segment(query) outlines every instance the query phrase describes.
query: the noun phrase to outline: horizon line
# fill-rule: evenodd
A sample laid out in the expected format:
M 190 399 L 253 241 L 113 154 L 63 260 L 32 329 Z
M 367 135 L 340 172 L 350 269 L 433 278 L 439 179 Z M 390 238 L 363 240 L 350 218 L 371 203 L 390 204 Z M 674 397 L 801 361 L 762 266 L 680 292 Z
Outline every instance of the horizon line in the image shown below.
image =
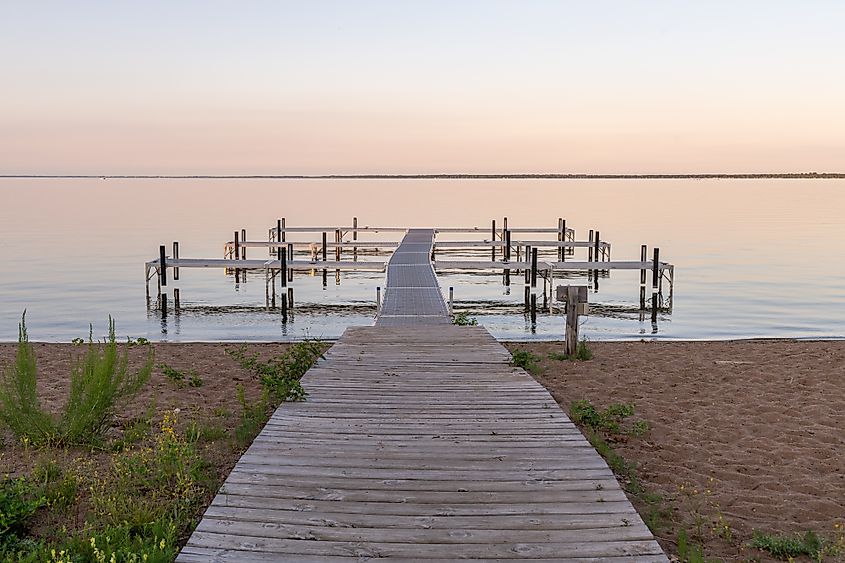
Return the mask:
M 423 173 L 397 174 L 372 173 L 356 174 L 222 174 L 218 175 L 210 174 L 0 174 L 0 179 L 232 179 L 293 179 L 298 180 L 321 179 L 845 179 L 845 172 L 802 172 L 774 173 L 756 172 L 750 173 L 623 173 L 616 174 L 600 173 Z

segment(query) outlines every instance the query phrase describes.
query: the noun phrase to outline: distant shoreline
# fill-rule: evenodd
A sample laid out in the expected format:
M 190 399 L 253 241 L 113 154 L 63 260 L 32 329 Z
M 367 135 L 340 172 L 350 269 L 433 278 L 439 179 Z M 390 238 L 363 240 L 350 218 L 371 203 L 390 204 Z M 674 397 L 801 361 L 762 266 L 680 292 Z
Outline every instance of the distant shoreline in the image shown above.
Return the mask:
M 729 173 L 685 174 L 577 174 L 543 173 L 489 174 L 331 174 L 309 175 L 99 175 L 68 175 L 0 174 L 0 179 L 288 179 L 292 180 L 359 179 L 375 180 L 438 179 L 454 180 L 465 179 L 509 179 L 592 180 L 615 179 L 627 180 L 648 179 L 829 179 L 845 179 L 845 173 L 825 173 L 810 172 L 806 173 L 747 173 L 733 174 Z

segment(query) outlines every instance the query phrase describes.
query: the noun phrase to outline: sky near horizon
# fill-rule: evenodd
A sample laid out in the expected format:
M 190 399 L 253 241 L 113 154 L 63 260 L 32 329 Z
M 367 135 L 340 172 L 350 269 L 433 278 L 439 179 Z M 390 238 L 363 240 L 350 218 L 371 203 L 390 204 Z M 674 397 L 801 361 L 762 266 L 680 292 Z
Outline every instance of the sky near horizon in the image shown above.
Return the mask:
M 845 172 L 845 2 L 833 1 L 503 1 L 315 1 L 4 2 L 0 31 L 0 174 L 156 174 L 489 173 L 546 172 L 578 173 Z

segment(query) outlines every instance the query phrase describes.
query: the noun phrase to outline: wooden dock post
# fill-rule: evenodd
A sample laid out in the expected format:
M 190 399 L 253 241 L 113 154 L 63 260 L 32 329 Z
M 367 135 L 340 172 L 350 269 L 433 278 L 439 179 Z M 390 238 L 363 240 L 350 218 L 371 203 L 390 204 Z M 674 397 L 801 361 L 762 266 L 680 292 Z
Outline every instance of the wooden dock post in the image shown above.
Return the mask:
M 322 233 L 322 253 L 321 251 L 323 265 L 322 274 L 322 283 L 324 290 L 327 286 L 327 269 L 325 268 L 325 264 L 327 260 L 327 234 L 324 230 Z
M 593 261 L 593 255 L 592 257 L 593 249 L 592 244 L 588 247 L 588 261 Z M 590 229 L 589 232 L 588 240 L 591 244 L 593 242 L 594 238 L 594 230 Z
M 282 290 L 287 287 L 288 274 L 287 259 L 287 252 L 282 252 L 280 259 L 280 281 Z
M 449 293 L 448 310 L 450 315 L 454 314 L 453 313 L 454 293 L 454 287 L 450 285 L 449 289 Z
M 504 233 L 505 246 L 504 247 L 504 261 L 509 263 L 511 255 L 511 234 L 510 230 L 505 230 Z M 506 268 L 504 271 L 504 280 L 505 286 L 510 286 L 510 269 Z
M 597 229 L 595 232 L 594 249 L 594 256 L 596 262 L 600 261 L 600 251 L 599 253 L 600 245 L 600 233 Z
M 353 216 L 353 241 L 357 242 L 358 238 L 358 218 Z M 357 246 L 353 246 L 353 261 L 357 261 Z
M 342 233 L 340 229 L 335 229 L 335 244 L 336 242 L 335 251 L 335 255 L 336 261 L 340 261 L 342 253 L 341 245 L 342 239 Z
M 558 286 L 557 291 L 557 297 L 559 301 L 566 300 L 566 319 L 565 348 L 564 353 L 569 356 L 573 355 L 577 352 L 578 338 L 578 319 L 580 314 L 586 314 L 587 310 L 587 286 L 582 286 L 569 285 L 567 286 Z
M 288 307 L 291 313 L 292 314 L 294 306 L 294 288 L 292 287 L 288 287 L 287 289 L 287 293 Z
M 496 221 L 494 218 L 491 223 L 491 244 L 492 242 L 491 251 L 491 258 L 494 263 L 496 259 L 496 247 L 495 245 L 497 232 L 496 229 Z
M 645 310 L 646 284 L 646 275 L 647 277 L 646 269 L 640 269 L 640 290 L 639 294 L 640 308 L 641 312 Z M 640 259 L 641 263 L 646 262 L 647 258 L 647 245 L 641 245 L 641 250 Z
M 172 253 L 172 257 L 175 261 L 179 259 L 179 244 L 177 240 L 172 243 L 173 252 Z M 173 271 L 173 277 L 174 281 L 179 281 L 179 268 L 174 266 Z
M 174 296 L 174 310 L 177 314 L 180 310 L 180 289 L 178 288 L 174 288 L 173 292 Z
M 537 295 L 536 297 L 537 281 L 537 272 L 538 248 L 532 248 L 531 252 L 530 285 L 531 283 L 530 293 L 531 297 L 530 301 L 531 313 L 531 319 L 532 325 L 536 325 Z
M 292 243 L 287 243 L 287 251 L 288 261 L 294 261 L 294 251 Z M 288 282 L 293 282 L 294 272 L 293 268 L 288 268 Z
M 377 315 L 380 314 L 381 308 L 381 287 L 377 285 L 376 292 L 376 311 Z
M 654 248 L 653 253 L 652 280 L 652 295 L 651 318 L 653 324 L 657 323 L 658 295 L 659 264 L 659 248 Z
M 564 218 L 558 218 L 558 227 L 557 242 L 563 242 L 564 238 L 565 231 L 564 224 Z M 558 261 L 562 261 L 563 257 L 564 247 L 559 245 L 557 255 Z
M 281 219 L 277 219 L 276 236 L 277 250 L 276 255 L 279 260 L 283 251 L 282 240 L 282 223 Z
M 530 267 L 526 267 L 523 272 L 524 276 L 524 301 L 525 309 L 527 312 L 530 308 Z M 531 251 L 530 246 L 526 245 L 525 250 L 525 260 L 530 262 L 530 255 Z
M 239 237 L 239 233 L 236 229 L 236 231 L 234 231 L 234 256 L 236 260 L 240 260 L 240 248 Z
M 167 306 L 167 293 L 166 254 L 166 249 L 165 245 L 160 245 L 159 268 L 159 302 L 163 317 L 166 316 Z

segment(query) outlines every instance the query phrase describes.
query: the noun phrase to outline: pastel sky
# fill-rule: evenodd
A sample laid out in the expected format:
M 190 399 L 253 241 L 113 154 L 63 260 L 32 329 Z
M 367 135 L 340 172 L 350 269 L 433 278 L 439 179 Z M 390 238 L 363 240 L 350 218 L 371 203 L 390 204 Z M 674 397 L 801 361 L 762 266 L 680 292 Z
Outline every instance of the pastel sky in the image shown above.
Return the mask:
M 226 174 L 602 172 L 613 173 L 845 171 L 845 1 L 532 1 L 528 0 L 376 1 L 35 1 L 4 2 L 0 28 L 0 174 Z

